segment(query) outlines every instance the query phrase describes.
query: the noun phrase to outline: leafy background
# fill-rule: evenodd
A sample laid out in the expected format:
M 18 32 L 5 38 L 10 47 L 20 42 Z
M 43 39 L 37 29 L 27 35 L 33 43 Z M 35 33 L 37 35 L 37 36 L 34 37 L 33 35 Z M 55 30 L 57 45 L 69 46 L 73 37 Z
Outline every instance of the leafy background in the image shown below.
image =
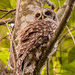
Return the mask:
M 69 32 L 68 34 L 65 34 L 67 35 L 63 38 L 58 46 L 57 51 L 54 55 L 50 57 L 49 68 L 50 75 L 75 75 L 75 47 L 74 42 Z M 0 28 L 0 60 L 6 67 L 9 55 L 9 51 L 8 51 L 10 46 L 10 42 L 8 38 L 9 32 L 7 27 L 3 25 L 1 25 Z M 16 8 L 16 0 L 0 0 L 0 9 L 12 9 Z M 68 26 L 70 30 L 72 30 L 71 32 L 74 38 L 75 36 L 75 30 L 72 28 L 75 28 L 75 7 L 72 13 L 71 17 L 68 23 L 67 22 L 67 26 Z M 46 75 L 46 65 L 45 65 L 41 73 L 41 75 Z M 13 13 L 11 13 L 9 14 L 3 18 L 2 17 L 3 21 L 5 19 L 7 19 L 12 16 Z M 65 28 L 59 39 L 67 32 L 68 32 L 68 30 L 65 26 Z M 50 0 L 56 4 L 56 9 L 59 5 L 58 0 Z M 60 0 L 60 4 L 62 7 L 62 4 L 66 1 L 64 0 Z M 7 12 L 4 12 L 0 11 L 0 16 L 1 16 Z M 45 8 L 49 6 L 45 5 L 44 8 L 45 6 Z

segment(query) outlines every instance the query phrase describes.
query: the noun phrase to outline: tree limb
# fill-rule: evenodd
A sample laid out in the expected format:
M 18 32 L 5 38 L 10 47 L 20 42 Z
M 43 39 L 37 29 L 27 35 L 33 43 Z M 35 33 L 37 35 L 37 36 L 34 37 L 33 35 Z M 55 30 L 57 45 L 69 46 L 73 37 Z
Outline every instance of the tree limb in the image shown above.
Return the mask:
M 49 75 L 49 57 L 46 62 L 47 62 L 46 67 L 46 69 L 47 75 Z
M 60 0 L 58 0 L 59 6 L 60 9 Z
M 68 27 L 68 26 L 65 27 L 69 30 L 68 31 L 70 34 L 73 40 L 75 46 L 75 41 L 73 36 L 69 28 Z
M 6 39 L 6 37 L 10 36 L 8 35 L 7 35 L 2 38 L 0 40 L 1 41 L 5 39 Z
M 11 70 L 6 69 L 2 63 L 0 61 L 0 75 L 4 75 L 13 73 L 13 71 Z
M 51 6 L 52 9 L 55 9 L 56 5 L 51 1 L 50 0 L 46 0 L 46 3 L 50 6 Z
M 68 0 L 66 0 L 64 3 L 57 12 L 56 14 L 57 14 L 59 21 L 63 15 L 65 10 L 68 3 Z
M 10 13 L 16 10 L 17 9 L 13 9 L 11 10 L 7 10 L 7 13 L 6 13 L 0 17 L 0 19 L 1 19 Z M 0 10 L 1 10 L 1 9 L 0 8 Z M 6 10 L 5 9 L 5 11 L 6 11 Z
M 8 19 L 4 20 L 0 20 L 0 26 L 6 24 L 6 22 L 10 23 L 14 23 L 14 19 Z
M 58 45 L 61 41 L 69 32 L 68 31 L 64 33 L 63 35 L 60 39 L 59 38 Z M 75 30 L 75 28 L 71 29 L 73 30 L 69 30 L 71 31 Z
M 10 49 L 10 57 L 8 58 L 10 58 L 12 53 L 13 57 L 14 67 L 15 70 L 17 58 L 16 56 L 16 52 L 15 47 L 16 49 L 15 44 L 13 39 L 12 28 L 10 31 L 8 24 L 8 23 L 7 21 L 6 25 L 8 29 L 10 34 L 9 33 L 10 37 L 10 46 L 11 44 Z
M 50 40 L 48 45 L 46 46 L 48 46 L 46 52 L 43 53 L 41 57 L 36 66 L 34 73 L 34 75 L 38 75 L 42 66 L 44 65 L 44 63 L 46 60 L 48 56 L 51 51 L 51 50 L 53 47 L 58 38 L 64 29 L 71 15 L 74 5 L 75 0 L 67 0 L 69 1 L 64 14 L 61 20 L 60 21 L 59 25 L 55 32 Z
M 0 9 L 0 11 L 5 12 L 11 11 L 12 12 L 16 10 L 17 9 L 10 9 L 12 10 L 4 9 Z

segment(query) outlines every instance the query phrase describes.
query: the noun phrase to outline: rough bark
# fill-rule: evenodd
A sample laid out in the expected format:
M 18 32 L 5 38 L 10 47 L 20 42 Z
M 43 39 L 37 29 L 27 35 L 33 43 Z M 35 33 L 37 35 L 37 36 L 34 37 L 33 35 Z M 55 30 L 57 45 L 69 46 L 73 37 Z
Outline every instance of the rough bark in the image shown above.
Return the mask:
M 17 4 L 16 13 L 15 26 L 15 31 L 18 32 L 20 31 L 18 30 L 20 30 L 26 26 L 27 26 L 28 23 L 32 21 L 33 21 L 33 15 L 34 11 L 35 11 L 40 8 L 40 6 L 36 4 L 38 3 L 34 2 L 34 0 L 17 0 Z M 30 17 L 30 18 L 29 19 L 29 17 Z

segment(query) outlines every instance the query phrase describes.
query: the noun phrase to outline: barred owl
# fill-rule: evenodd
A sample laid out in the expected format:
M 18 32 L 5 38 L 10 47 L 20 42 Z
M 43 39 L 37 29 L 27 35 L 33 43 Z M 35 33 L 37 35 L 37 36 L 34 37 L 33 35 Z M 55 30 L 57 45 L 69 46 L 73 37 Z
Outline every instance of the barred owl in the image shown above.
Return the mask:
M 40 9 L 34 13 L 34 21 L 30 23 L 29 24 L 29 25 L 22 30 L 18 35 L 19 42 L 18 43 L 17 58 L 18 56 L 17 65 L 18 72 L 23 71 L 23 70 L 28 68 L 32 63 L 33 65 L 37 63 L 36 62 L 40 59 L 40 57 L 42 54 L 42 50 L 46 47 L 49 40 L 50 38 L 51 40 L 52 35 L 55 31 L 55 30 L 57 27 L 58 23 L 58 19 L 55 13 L 52 9 L 46 8 L 42 8 L 44 9 Z

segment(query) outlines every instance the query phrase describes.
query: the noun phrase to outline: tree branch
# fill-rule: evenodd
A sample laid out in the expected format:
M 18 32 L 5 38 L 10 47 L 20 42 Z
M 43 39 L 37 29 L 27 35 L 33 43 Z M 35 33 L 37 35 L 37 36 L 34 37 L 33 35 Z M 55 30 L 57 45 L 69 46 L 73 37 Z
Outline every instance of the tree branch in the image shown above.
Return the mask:
M 4 75 L 13 73 L 13 71 L 11 70 L 6 69 L 2 63 L 0 61 L 0 75 Z
M 6 39 L 6 37 L 10 35 L 6 35 L 6 36 L 5 36 L 2 38 L 0 40 L 1 41 L 5 39 Z
M 14 67 L 15 70 L 17 58 L 16 56 L 16 52 L 15 47 L 16 49 L 15 44 L 13 38 L 12 29 L 10 30 L 8 25 L 8 21 L 6 24 L 6 25 L 8 29 L 10 34 L 9 33 L 10 37 L 10 43 L 11 47 L 10 48 L 10 54 L 14 54 L 13 55 Z M 10 56 L 11 56 L 12 55 L 10 55 Z
M 38 75 L 39 72 L 41 68 L 44 64 L 48 56 L 51 51 L 51 50 L 53 47 L 58 38 L 64 29 L 71 15 L 74 5 L 75 0 L 67 0 L 69 1 L 64 14 L 60 22 L 58 27 L 50 40 L 48 45 L 47 46 L 46 52 L 43 52 L 42 56 L 41 57 L 36 66 L 34 73 L 34 75 Z M 45 51 L 45 50 L 44 49 L 44 51 Z
M 59 38 L 58 45 L 61 41 L 69 32 L 68 31 L 64 33 L 63 35 L 60 39 Z M 69 30 L 71 31 L 75 30 L 75 28 L 71 29 L 73 30 Z
M 4 12 L 8 12 L 8 10 L 6 9 L 0 9 L 0 11 Z
M 58 0 L 59 6 L 60 9 L 60 0 Z
M 6 24 L 6 22 L 10 23 L 14 23 L 14 18 L 12 19 L 0 20 L 0 26 Z
M 65 10 L 68 3 L 68 0 L 66 0 L 64 3 L 57 12 L 56 14 L 57 14 L 59 21 L 63 15 Z
M 0 19 L 1 19 L 10 13 L 17 10 L 16 9 L 12 9 L 12 10 L 5 10 L 6 11 L 8 12 L 1 16 Z M 2 9 L 0 9 L 1 11 Z M 4 11 L 4 10 L 3 11 Z
M 11 11 L 12 12 L 16 10 L 17 9 L 6 10 L 8 9 L 0 9 L 0 11 L 5 12 Z
M 68 26 L 65 27 L 69 30 L 68 31 L 70 34 L 73 40 L 75 46 L 75 41 L 73 36 L 69 28 L 68 27 Z
M 55 9 L 56 5 L 51 1 L 50 0 L 46 0 L 46 3 L 50 6 L 51 6 L 52 9 Z
M 46 67 L 46 69 L 47 75 L 49 75 L 49 57 L 46 62 L 47 62 Z
M 62 8 L 66 8 L 67 5 L 69 0 L 64 1 L 66 2 L 60 7 Z

